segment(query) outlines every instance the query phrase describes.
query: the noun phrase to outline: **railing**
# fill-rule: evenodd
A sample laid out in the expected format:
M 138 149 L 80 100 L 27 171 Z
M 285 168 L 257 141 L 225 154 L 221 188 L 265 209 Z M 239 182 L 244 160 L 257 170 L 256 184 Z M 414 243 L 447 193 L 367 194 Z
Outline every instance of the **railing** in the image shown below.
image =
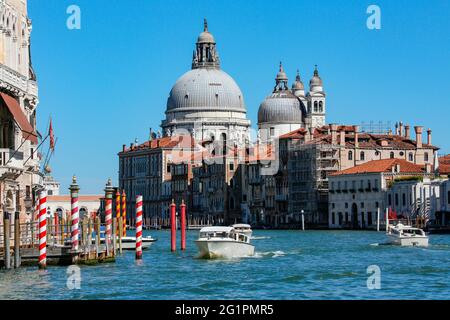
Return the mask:
M 17 88 L 22 91 L 26 92 L 33 96 L 38 97 L 38 89 L 37 84 L 34 80 L 30 80 L 25 76 L 21 74 L 2 64 L 0 64 L 0 79 L 8 84 Z

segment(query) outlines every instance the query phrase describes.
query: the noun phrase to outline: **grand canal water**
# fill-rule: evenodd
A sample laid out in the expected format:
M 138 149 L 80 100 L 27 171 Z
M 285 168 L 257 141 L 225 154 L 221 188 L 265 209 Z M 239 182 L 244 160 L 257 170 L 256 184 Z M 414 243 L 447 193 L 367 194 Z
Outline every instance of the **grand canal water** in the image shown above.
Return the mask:
M 186 252 L 170 253 L 169 232 L 165 231 L 149 232 L 152 236 L 160 239 L 148 251 L 144 251 L 142 263 L 135 263 L 134 252 L 128 252 L 118 258 L 116 263 L 81 267 L 81 289 L 69 290 L 67 286 L 67 267 L 50 267 L 42 272 L 33 267 L 0 272 L 0 299 L 217 299 L 450 299 L 450 236 L 431 235 L 429 248 L 405 248 L 378 244 L 385 242 L 385 234 L 376 232 L 294 231 L 256 231 L 254 235 L 263 238 L 254 241 L 257 253 L 255 257 L 230 261 L 216 260 L 212 261 L 196 259 L 196 248 L 194 242 L 198 232 L 188 232 L 188 248 Z M 381 270 L 381 290 L 371 290 L 367 289 L 367 267 L 376 264 Z

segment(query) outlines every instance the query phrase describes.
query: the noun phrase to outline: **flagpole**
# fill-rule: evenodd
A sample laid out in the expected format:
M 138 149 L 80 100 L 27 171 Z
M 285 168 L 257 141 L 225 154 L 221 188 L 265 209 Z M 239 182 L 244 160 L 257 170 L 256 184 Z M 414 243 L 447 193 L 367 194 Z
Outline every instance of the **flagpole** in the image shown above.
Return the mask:
M 54 149 L 53 147 L 51 153 L 49 153 L 49 155 L 44 163 L 44 170 L 45 168 L 48 164 L 50 162 L 51 158 L 54 153 Z M 58 140 L 58 139 L 57 137 L 55 140 L 54 146 L 55 148 Z

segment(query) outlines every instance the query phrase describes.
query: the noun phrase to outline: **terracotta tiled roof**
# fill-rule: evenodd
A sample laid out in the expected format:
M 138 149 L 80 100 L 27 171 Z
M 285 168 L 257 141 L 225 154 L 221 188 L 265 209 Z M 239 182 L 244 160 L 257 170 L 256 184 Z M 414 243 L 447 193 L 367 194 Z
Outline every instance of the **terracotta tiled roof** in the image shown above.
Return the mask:
M 71 199 L 70 195 L 52 195 L 47 197 L 48 202 L 69 202 L 72 200 Z M 102 201 L 100 200 L 104 198 L 104 195 L 80 195 L 78 199 L 81 202 L 85 202 Z
M 445 175 L 450 175 L 450 155 L 445 155 L 447 156 L 440 157 L 439 160 L 439 173 Z
M 188 135 L 177 135 L 179 136 L 164 137 L 151 140 L 137 146 L 132 149 L 131 148 L 127 148 L 120 153 L 124 153 L 136 151 L 144 149 L 156 149 L 160 148 L 162 149 L 185 148 L 193 148 L 197 146 L 195 140 L 192 136 Z
M 303 128 L 299 128 L 301 129 L 297 129 L 286 134 L 280 136 L 280 139 L 293 138 L 302 138 L 306 135 L 307 131 Z
M 366 163 L 344 170 L 331 174 L 332 176 L 343 175 L 357 174 L 372 173 L 387 173 L 392 172 L 393 166 L 400 165 L 400 173 L 408 173 L 421 174 L 425 173 L 425 168 L 422 166 L 414 164 L 402 159 L 386 159 L 382 160 L 378 160 L 370 161 Z

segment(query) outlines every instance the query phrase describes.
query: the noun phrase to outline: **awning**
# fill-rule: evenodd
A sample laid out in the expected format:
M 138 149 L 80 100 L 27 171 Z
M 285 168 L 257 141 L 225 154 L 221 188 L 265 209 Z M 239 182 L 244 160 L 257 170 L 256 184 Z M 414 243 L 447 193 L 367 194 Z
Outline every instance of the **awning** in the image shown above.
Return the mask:
M 0 92 L 1 99 L 2 99 L 8 108 L 14 119 L 22 131 L 24 139 L 30 140 L 32 143 L 36 144 L 38 143 L 37 134 L 30 123 L 25 115 L 16 99 L 4 93 Z

